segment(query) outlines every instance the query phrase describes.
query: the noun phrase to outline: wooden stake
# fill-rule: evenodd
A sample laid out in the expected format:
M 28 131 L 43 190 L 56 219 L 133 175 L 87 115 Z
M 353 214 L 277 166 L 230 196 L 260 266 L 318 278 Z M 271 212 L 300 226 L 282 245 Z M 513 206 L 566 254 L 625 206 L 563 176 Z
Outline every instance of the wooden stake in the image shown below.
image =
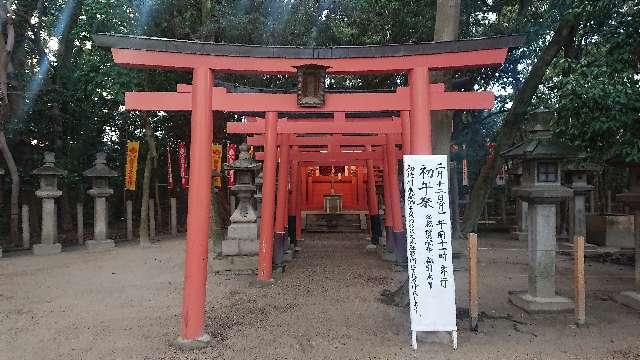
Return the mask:
M 576 324 L 579 326 L 584 325 L 586 320 L 585 313 L 585 288 L 584 265 L 584 236 L 576 236 L 574 239 L 574 266 L 575 274 L 574 278 L 575 282 L 575 310 Z
M 469 272 L 469 311 L 472 331 L 478 331 L 478 315 L 479 311 L 478 306 L 478 294 L 477 271 L 477 234 L 473 233 L 468 234 Z

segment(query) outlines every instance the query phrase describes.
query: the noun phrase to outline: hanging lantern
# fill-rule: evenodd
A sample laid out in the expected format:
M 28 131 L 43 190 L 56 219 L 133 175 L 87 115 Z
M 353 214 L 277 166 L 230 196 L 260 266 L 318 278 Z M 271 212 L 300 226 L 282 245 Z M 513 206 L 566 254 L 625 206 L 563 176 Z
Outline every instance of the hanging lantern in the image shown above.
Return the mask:
M 325 103 L 325 91 L 326 71 L 329 67 L 321 65 L 311 64 L 297 66 L 298 83 L 297 98 L 298 106 L 303 107 L 322 107 Z

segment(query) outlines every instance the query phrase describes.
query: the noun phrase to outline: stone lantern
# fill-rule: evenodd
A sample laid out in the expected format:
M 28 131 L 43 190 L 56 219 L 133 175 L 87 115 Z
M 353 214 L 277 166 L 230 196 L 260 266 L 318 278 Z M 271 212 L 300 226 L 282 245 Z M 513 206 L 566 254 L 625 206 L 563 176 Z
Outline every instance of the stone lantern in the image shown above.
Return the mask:
M 254 178 L 257 172 L 261 170 L 262 165 L 250 158 L 247 144 L 242 144 L 239 148 L 239 158 L 231 164 L 225 164 L 225 170 L 234 170 L 236 178 L 236 184 L 230 189 L 235 193 L 238 202 L 235 210 L 229 219 L 231 223 L 228 229 L 227 237 L 222 242 L 222 255 L 227 256 L 254 256 L 258 254 L 258 227 L 256 211 L 253 207 L 252 200 L 255 195 L 256 187 L 254 182 Z
M 512 235 L 512 240 L 523 241 L 527 241 L 528 229 L 528 204 L 519 197 L 516 204 L 516 225 Z M 522 185 L 522 180 L 523 170 L 521 161 L 514 161 L 509 170 L 509 181 L 512 189 Z
M 109 186 L 109 178 L 118 174 L 106 165 L 106 154 L 102 152 L 96 153 L 96 159 L 92 168 L 84 172 L 83 175 L 92 179 L 92 188 L 87 191 L 87 194 L 94 198 L 94 239 L 85 242 L 85 246 L 89 249 L 103 249 L 115 247 L 114 240 L 107 239 L 108 231 L 108 216 L 106 198 L 113 194 L 113 190 Z
M 553 140 L 548 125 L 553 117 L 553 113 L 544 111 L 531 114 L 534 125 L 526 141 L 503 152 L 503 156 L 508 159 L 520 160 L 522 164 L 522 175 L 520 185 L 512 189 L 513 194 L 528 204 L 528 233 L 529 271 L 527 292 L 515 292 L 510 295 L 510 302 L 530 313 L 543 312 L 570 311 L 574 306 L 572 300 L 557 295 L 555 285 L 556 243 L 556 207 L 562 201 L 572 196 L 572 190 L 561 185 L 561 177 L 560 164 L 562 160 L 573 156 L 572 149 Z
M 629 167 L 631 178 L 629 191 L 617 195 L 617 200 L 621 201 L 634 211 L 634 232 L 635 266 L 635 290 L 622 292 L 618 298 L 620 302 L 637 310 L 640 310 L 640 162 L 624 162 L 615 160 L 610 162 L 615 165 L 625 165 Z
M 56 254 L 61 252 L 61 244 L 57 242 L 57 219 L 55 199 L 62 195 L 62 191 L 58 189 L 58 177 L 66 175 L 66 171 L 55 167 L 55 154 L 52 152 L 45 152 L 44 157 L 44 165 L 32 171 L 34 175 L 38 175 L 40 179 L 40 188 L 35 192 L 36 196 L 42 199 L 42 220 L 41 243 L 33 245 L 32 251 L 34 255 L 49 255 Z
M 325 93 L 326 71 L 329 67 L 321 65 L 311 64 L 305 64 L 307 65 L 296 66 L 298 79 L 297 100 L 299 107 L 322 107 L 325 103 Z
M 566 171 L 570 177 L 571 183 L 570 187 L 573 189 L 574 197 L 572 217 L 573 218 L 571 232 L 571 239 L 575 236 L 586 236 L 586 197 L 594 188 L 594 186 L 588 184 L 587 179 L 589 174 L 599 170 L 599 167 L 594 164 L 583 162 L 572 162 L 566 166 Z
M 2 185 L 3 185 L 2 181 L 5 174 L 5 170 L 4 169 L 0 167 L 0 191 L 3 191 Z M 0 245 L 0 257 L 2 257 L 2 248 Z

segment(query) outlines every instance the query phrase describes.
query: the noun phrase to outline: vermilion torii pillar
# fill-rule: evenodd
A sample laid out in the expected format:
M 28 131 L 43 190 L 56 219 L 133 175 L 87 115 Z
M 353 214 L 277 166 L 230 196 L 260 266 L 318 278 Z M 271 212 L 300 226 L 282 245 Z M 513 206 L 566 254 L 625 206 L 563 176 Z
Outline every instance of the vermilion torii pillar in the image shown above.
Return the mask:
M 411 137 L 402 144 L 409 144 L 412 154 L 427 154 L 431 153 L 430 110 L 488 109 L 493 106 L 494 96 L 489 92 L 446 92 L 441 84 L 429 84 L 429 70 L 445 70 L 503 64 L 508 48 L 521 44 L 525 37 L 513 36 L 445 42 L 402 45 L 326 48 L 297 48 L 232 45 L 115 35 L 95 35 L 94 40 L 98 46 L 111 48 L 115 62 L 124 66 L 193 72 L 193 84 L 173 92 L 126 93 L 125 109 L 145 111 L 191 111 L 191 159 L 183 308 L 183 317 L 179 344 L 188 348 L 205 345 L 209 339 L 204 330 L 204 311 L 207 268 L 208 225 L 211 190 L 210 150 L 213 135 L 212 111 L 267 113 L 263 122 L 238 125 L 248 127 L 247 133 L 265 133 L 265 145 L 263 215 L 261 219 L 260 258 L 272 258 L 277 139 L 278 128 L 288 121 L 278 121 L 278 113 L 320 112 L 325 113 L 400 112 L 401 118 L 379 124 L 366 130 L 375 134 L 401 133 L 402 126 L 402 112 L 410 112 Z M 233 93 L 213 85 L 213 74 L 218 72 L 289 75 L 296 75 L 296 67 L 309 64 L 327 67 L 328 75 L 389 74 L 409 73 L 409 88 L 400 88 L 388 93 L 326 94 L 324 105 L 317 108 L 302 108 L 297 105 L 297 94 Z M 331 133 L 346 134 L 363 132 L 362 122 L 338 116 L 334 124 L 319 123 L 301 126 L 292 122 L 284 133 Z M 271 261 L 259 263 L 258 279 L 264 281 L 271 281 Z
M 379 208 L 375 184 L 374 164 L 373 160 L 366 160 L 367 168 L 367 186 L 368 204 L 371 230 L 371 245 L 378 246 L 379 242 L 381 227 L 379 213 Z M 367 146 L 367 151 L 370 152 L 372 151 L 371 145 Z
M 208 68 L 199 67 L 193 70 L 193 81 L 190 155 L 191 153 L 191 166 L 189 172 L 190 185 L 188 197 L 187 232 L 183 300 L 183 313 L 181 333 L 178 343 L 184 346 L 197 346 L 210 342 L 210 336 L 204 332 L 204 312 L 206 297 L 206 283 L 208 268 L 208 248 L 211 189 L 211 160 L 210 155 L 213 136 L 213 114 L 211 110 L 212 98 L 211 94 L 213 81 L 212 71 Z
M 290 136 L 284 135 L 279 150 L 280 157 L 279 161 L 278 182 L 276 215 L 274 239 L 274 252 L 273 261 L 276 266 L 280 266 L 282 263 L 284 258 L 285 244 L 285 230 L 287 217 L 287 213 L 286 209 L 288 201 L 288 183 L 289 161 L 289 152 L 288 137 Z

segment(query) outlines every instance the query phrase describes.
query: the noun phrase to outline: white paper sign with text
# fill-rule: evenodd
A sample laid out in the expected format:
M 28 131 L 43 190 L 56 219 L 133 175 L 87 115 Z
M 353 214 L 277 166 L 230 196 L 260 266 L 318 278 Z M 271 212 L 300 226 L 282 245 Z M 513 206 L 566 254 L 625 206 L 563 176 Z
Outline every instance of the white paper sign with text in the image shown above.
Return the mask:
M 408 265 L 411 328 L 413 335 L 415 348 L 415 331 L 452 331 L 455 346 L 456 324 L 455 287 L 452 260 L 451 231 L 451 223 L 449 199 L 448 160 L 445 155 L 405 155 L 404 160 L 405 215 L 406 225 Z

